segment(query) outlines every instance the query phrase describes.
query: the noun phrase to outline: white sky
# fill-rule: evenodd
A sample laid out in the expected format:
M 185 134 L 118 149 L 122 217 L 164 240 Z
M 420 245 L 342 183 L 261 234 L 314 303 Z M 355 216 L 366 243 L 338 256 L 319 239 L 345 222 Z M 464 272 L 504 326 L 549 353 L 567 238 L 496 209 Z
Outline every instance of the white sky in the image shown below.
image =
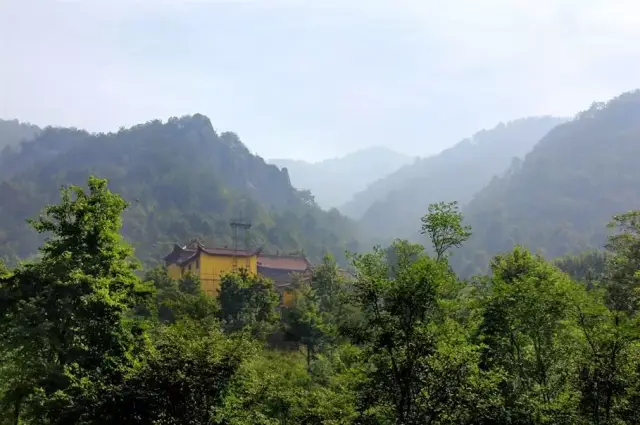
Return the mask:
M 483 128 L 492 127 L 500 121 L 541 114 L 572 115 L 596 100 L 606 100 L 624 91 L 640 87 L 640 0 L 424 0 L 226 1 L 98 0 L 70 1 L 0 0 L 0 118 L 18 118 L 41 125 L 52 124 L 82 127 L 94 131 L 112 130 L 152 119 L 200 112 L 210 117 L 216 129 L 235 131 L 250 148 L 266 158 L 283 157 L 317 160 L 374 145 L 385 145 L 402 152 L 419 155 L 434 153 Z

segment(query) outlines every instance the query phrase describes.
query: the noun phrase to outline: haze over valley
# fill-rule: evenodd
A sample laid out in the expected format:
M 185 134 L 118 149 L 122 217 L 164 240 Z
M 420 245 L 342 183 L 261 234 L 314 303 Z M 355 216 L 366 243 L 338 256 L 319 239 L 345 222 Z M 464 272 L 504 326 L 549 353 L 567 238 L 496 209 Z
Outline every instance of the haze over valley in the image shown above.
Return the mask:
M 403 166 L 412 162 L 415 158 L 398 153 L 388 148 L 376 146 L 348 154 L 342 157 L 329 159 L 312 163 L 300 160 L 284 159 L 273 159 L 269 162 L 281 168 L 287 168 L 293 184 L 297 188 L 310 190 L 318 204 L 326 209 L 339 208 L 352 199 L 355 194 L 363 190 L 376 181 L 396 171 Z

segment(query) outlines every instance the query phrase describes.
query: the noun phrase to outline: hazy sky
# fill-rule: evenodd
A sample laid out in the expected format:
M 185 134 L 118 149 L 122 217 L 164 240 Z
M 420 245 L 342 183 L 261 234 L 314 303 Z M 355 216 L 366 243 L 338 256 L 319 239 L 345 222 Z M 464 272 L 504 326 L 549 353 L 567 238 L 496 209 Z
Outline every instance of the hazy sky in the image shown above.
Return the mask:
M 217 130 L 234 130 L 250 148 L 264 157 L 325 158 L 372 145 L 386 145 L 403 152 L 422 155 L 436 152 L 483 127 L 528 115 L 548 114 L 571 115 L 596 100 L 603 100 L 640 86 L 640 0 L 456 0 L 226 1 L 63 1 L 0 0 L 0 117 L 26 120 L 38 124 L 74 125 L 96 131 L 112 130 L 152 119 L 199 112 L 209 116 Z

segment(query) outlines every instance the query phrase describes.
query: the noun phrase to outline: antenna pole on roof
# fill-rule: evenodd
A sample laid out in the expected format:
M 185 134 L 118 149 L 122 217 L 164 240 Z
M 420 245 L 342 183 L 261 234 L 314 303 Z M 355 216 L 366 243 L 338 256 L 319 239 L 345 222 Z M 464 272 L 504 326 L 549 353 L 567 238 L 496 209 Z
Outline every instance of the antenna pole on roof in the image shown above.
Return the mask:
M 243 220 L 242 217 L 242 213 L 240 213 L 240 217 L 231 221 L 230 225 L 232 229 L 233 249 L 234 250 L 233 261 L 233 269 L 236 270 L 237 268 L 237 260 L 239 248 L 239 231 L 242 231 L 244 234 L 244 244 L 243 249 L 248 251 L 249 247 L 249 230 L 251 227 L 251 223 Z

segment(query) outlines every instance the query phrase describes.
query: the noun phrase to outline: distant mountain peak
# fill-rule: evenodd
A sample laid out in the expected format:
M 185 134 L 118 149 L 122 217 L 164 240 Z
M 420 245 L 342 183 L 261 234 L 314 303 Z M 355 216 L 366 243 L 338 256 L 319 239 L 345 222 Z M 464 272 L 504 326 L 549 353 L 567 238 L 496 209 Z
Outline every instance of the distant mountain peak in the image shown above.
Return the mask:
M 331 158 L 313 162 L 291 159 L 272 159 L 267 162 L 287 169 L 293 185 L 300 189 L 309 189 L 313 194 L 318 204 L 324 208 L 338 207 L 348 200 L 355 193 L 374 181 L 413 161 L 412 157 L 397 152 L 385 146 L 375 145 L 351 152 L 343 156 Z
M 273 164 L 295 164 L 320 165 L 328 162 L 341 161 L 353 158 L 365 157 L 373 155 L 380 156 L 384 156 L 389 155 L 397 157 L 403 157 L 410 158 L 412 156 L 401 153 L 382 145 L 374 145 L 352 151 L 351 151 L 343 155 L 327 158 L 315 161 L 309 161 L 300 159 L 282 158 L 274 158 L 267 161 Z
M 200 113 L 161 120 L 153 120 L 109 133 L 94 133 L 66 128 L 47 128 L 39 133 L 20 150 L 9 149 L 0 153 L 0 199 L 20 199 L 20 202 L 0 206 L 0 256 L 14 263 L 19 258 L 27 258 L 37 251 L 38 236 L 29 230 L 24 218 L 33 217 L 46 204 L 56 202 L 60 185 L 74 184 L 85 185 L 89 174 L 108 178 L 110 188 L 132 203 L 123 216 L 123 234 L 134 243 L 138 257 L 149 264 L 160 260 L 170 242 L 196 237 L 230 244 L 234 236 L 228 222 L 239 215 L 254 223 L 249 236 L 264 246 L 266 251 L 305 251 L 309 257 L 318 260 L 328 251 L 340 258 L 346 250 L 355 251 L 357 247 L 353 222 L 338 214 L 322 211 L 309 195 L 292 187 L 288 174 L 248 150 L 235 132 L 215 132 L 210 119 Z
M 516 243 L 551 258 L 593 248 L 601 248 L 606 242 L 606 224 L 613 215 L 639 208 L 640 200 L 637 188 L 640 183 L 640 172 L 635 160 L 640 154 L 640 91 L 623 93 L 607 102 L 596 102 L 570 120 L 555 127 L 544 136 L 522 160 L 515 163 L 508 172 L 495 178 L 475 195 L 464 209 L 465 221 L 472 226 L 474 234 L 456 257 L 457 268 L 469 268 L 463 274 L 467 275 L 483 271 L 489 258 L 497 253 L 511 250 Z
M 339 209 L 347 215 L 361 220 L 361 224 L 366 233 L 376 233 L 380 236 L 407 237 L 413 233 L 420 218 L 426 211 L 430 203 L 441 201 L 456 200 L 464 203 L 470 200 L 474 193 L 486 185 L 495 174 L 501 174 L 509 168 L 513 157 L 523 157 L 550 130 L 567 119 L 552 117 L 530 117 L 507 122 L 502 122 L 490 129 L 480 130 L 451 147 L 437 154 L 404 166 L 386 177 L 375 182 L 364 190 L 355 194 L 353 198 Z

